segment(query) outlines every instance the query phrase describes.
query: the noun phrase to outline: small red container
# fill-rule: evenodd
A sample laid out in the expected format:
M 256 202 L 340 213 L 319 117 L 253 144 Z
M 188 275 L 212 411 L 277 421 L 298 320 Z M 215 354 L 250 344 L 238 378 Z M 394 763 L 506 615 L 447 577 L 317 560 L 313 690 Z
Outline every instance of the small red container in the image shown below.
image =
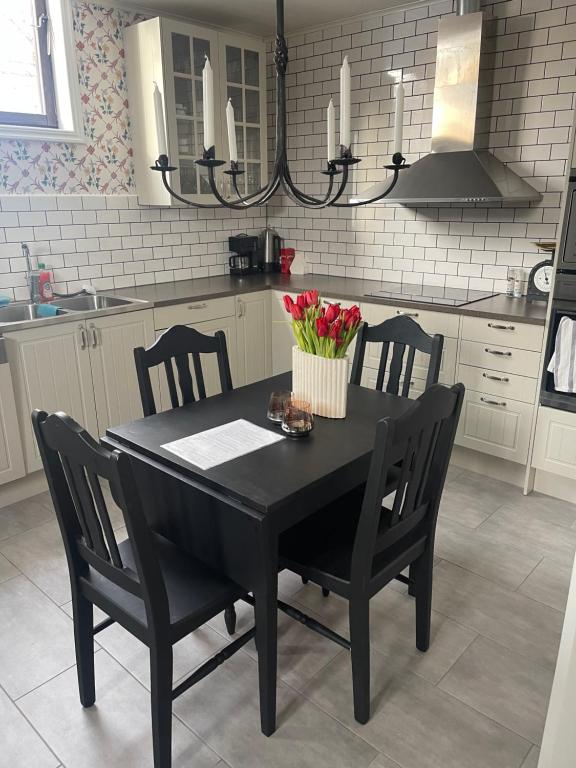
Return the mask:
M 295 248 L 282 248 L 280 252 L 281 262 L 281 274 L 291 274 L 291 265 L 294 260 L 295 256 Z

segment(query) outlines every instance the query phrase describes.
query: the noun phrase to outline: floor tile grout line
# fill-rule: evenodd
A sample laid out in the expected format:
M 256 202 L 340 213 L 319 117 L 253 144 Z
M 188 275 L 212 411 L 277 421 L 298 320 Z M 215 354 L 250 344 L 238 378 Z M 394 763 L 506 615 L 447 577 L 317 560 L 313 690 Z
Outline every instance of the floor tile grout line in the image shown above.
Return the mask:
M 539 566 L 543 563 L 545 559 L 545 555 L 543 555 L 538 563 L 518 586 L 514 591 L 516 592 L 520 592 L 521 587 L 523 586 L 528 579 L 532 576 Z M 535 602 L 539 602 L 541 601 L 537 601 Z
M 18 704 L 16 700 L 12 699 L 4 687 L 0 683 L 0 688 L 12 703 L 18 712 L 28 724 L 32 730 L 38 737 L 55 759 L 59 761 L 59 765 L 63 765 L 61 758 L 59 756 L 50 745 L 43 736 L 29 719 Z

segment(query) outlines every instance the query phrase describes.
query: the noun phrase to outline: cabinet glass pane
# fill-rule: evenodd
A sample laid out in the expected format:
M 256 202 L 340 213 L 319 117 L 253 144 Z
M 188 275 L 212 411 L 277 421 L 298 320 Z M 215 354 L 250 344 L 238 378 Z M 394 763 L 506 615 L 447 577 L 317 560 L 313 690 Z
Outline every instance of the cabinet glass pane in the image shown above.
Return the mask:
M 176 116 L 192 116 L 194 113 L 193 107 L 192 84 L 192 80 L 180 77 L 174 77 L 175 89 L 175 100 Z
M 176 33 L 172 33 L 173 70 L 178 73 L 191 74 L 191 63 L 190 40 L 188 36 Z
M 257 87 L 259 86 L 259 53 L 254 51 L 246 50 L 244 52 L 244 84 Z
M 226 63 L 227 81 L 233 83 L 242 83 L 242 53 L 240 48 L 230 46 L 226 46 Z
M 208 195 L 212 194 L 210 186 L 207 177 L 208 173 L 207 169 L 202 167 L 198 166 L 199 171 L 200 189 L 200 194 Z
M 249 159 L 260 160 L 260 128 L 248 127 L 246 129 L 246 158 Z
M 200 121 L 196 121 L 196 145 L 198 149 L 198 156 L 202 155 L 204 147 L 203 144 L 203 125 Z
M 259 91 L 245 90 L 246 110 L 246 116 L 245 121 L 249 123 L 259 123 L 260 119 L 260 95 Z
M 239 157 L 244 157 L 245 152 L 244 151 L 244 130 L 242 126 L 236 125 L 235 128 L 236 134 L 237 148 L 237 152 Z
M 258 190 L 260 186 L 260 163 L 247 163 L 247 171 L 245 175 L 246 177 L 247 193 L 252 193 Z
M 203 89 L 201 80 L 194 80 L 195 99 L 196 111 L 195 113 L 198 118 L 203 118 Z
M 240 174 L 236 176 L 236 179 L 238 190 L 242 196 L 246 193 L 245 179 L 246 180 L 246 173 Z M 240 171 L 245 171 L 245 165 L 243 162 L 239 162 L 238 166 Z
M 210 58 L 210 41 L 194 37 L 193 42 L 194 70 L 194 74 L 197 76 L 202 76 L 202 72 L 205 64 L 205 59 L 206 57 Z
M 193 162 L 187 161 L 182 161 L 180 164 L 180 186 L 182 194 L 190 194 L 192 195 L 197 194 L 197 189 L 196 166 Z
M 195 155 L 194 123 L 192 120 L 177 120 L 178 149 L 179 155 Z
M 243 122 L 244 120 L 242 92 L 242 89 L 240 88 L 228 86 L 227 91 L 227 98 L 231 99 L 234 112 L 235 121 L 239 122 Z

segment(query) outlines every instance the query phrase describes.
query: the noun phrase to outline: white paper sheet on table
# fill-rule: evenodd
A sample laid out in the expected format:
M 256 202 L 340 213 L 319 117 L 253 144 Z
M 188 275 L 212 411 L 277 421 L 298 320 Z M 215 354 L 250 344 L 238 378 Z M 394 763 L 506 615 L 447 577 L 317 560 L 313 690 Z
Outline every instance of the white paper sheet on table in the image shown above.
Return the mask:
M 221 464 L 285 439 L 283 436 L 258 426 L 244 419 L 240 419 L 160 446 L 204 470 L 209 469 Z

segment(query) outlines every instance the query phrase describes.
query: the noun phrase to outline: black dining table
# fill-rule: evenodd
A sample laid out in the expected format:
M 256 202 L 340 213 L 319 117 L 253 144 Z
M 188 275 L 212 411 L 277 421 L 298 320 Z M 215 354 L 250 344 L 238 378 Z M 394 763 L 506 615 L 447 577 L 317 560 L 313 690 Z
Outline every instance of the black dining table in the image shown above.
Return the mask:
M 187 405 L 108 429 L 103 442 L 110 448 L 119 449 L 129 454 L 140 492 L 144 513 L 153 528 L 185 550 L 228 575 L 254 596 L 258 656 L 261 727 L 264 734 L 271 735 L 276 727 L 277 613 L 278 538 L 283 531 L 366 481 L 372 453 L 376 427 L 379 418 L 403 414 L 413 403 L 408 399 L 353 385 L 349 385 L 347 415 L 344 419 L 316 418 L 314 429 L 306 438 L 288 438 L 209 469 L 204 470 L 163 448 L 165 444 L 241 418 L 272 431 L 280 431 L 266 416 L 268 400 L 272 391 L 291 389 L 291 373 L 286 373 Z

